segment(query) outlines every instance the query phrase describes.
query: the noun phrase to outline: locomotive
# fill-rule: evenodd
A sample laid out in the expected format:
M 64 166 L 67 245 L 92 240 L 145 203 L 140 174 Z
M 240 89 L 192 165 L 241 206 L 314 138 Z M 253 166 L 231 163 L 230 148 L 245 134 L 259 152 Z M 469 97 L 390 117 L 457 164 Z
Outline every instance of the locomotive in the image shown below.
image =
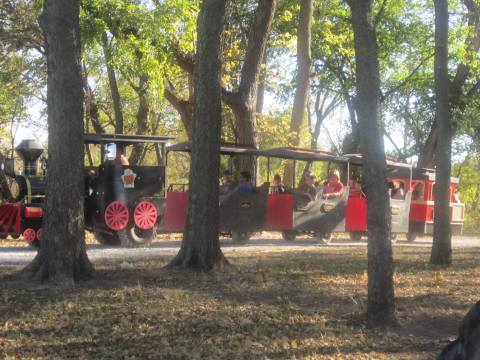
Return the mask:
M 106 245 L 120 245 L 128 247 L 143 246 L 147 245 L 155 238 L 157 225 L 164 205 L 165 165 L 165 149 L 167 141 L 172 137 L 95 134 L 85 134 L 85 148 L 90 155 L 90 145 L 101 148 L 100 163 L 96 165 L 92 163 L 85 167 L 85 221 L 86 229 L 91 231 L 99 242 Z M 13 201 L 0 203 L 0 236 L 5 238 L 9 235 L 16 239 L 22 234 L 24 240 L 33 245 L 38 245 L 42 238 L 43 233 L 42 229 L 43 209 L 46 189 L 45 162 L 39 161 L 44 149 L 36 140 L 23 140 L 15 149 L 23 163 L 23 171 L 15 174 L 13 159 L 7 159 L 3 165 L 3 169 L 8 178 Z M 157 156 L 157 164 L 153 166 L 131 165 L 121 164 L 115 161 L 117 151 L 123 151 L 126 147 L 140 144 L 153 146 Z

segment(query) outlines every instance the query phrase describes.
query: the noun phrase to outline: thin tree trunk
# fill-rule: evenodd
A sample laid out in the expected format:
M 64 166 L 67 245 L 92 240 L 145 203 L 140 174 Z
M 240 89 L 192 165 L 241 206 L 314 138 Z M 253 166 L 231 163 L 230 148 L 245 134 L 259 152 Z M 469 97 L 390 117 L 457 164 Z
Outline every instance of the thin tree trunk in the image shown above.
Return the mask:
M 367 318 L 369 326 L 379 326 L 395 322 L 395 315 L 392 248 L 390 238 L 390 227 L 391 217 L 386 184 L 386 166 L 381 119 L 379 111 L 380 99 L 380 81 L 378 55 L 373 9 L 373 0 L 349 0 L 352 13 L 352 19 L 354 34 L 357 86 L 357 111 L 360 130 L 360 137 L 363 156 L 363 174 L 368 204 L 367 220 L 368 234 L 368 299 Z
M 70 286 L 76 281 L 93 277 L 93 268 L 87 256 L 84 235 L 84 214 L 83 123 L 83 100 L 80 56 L 79 1 L 67 0 L 61 2 L 53 0 L 46 0 L 39 20 L 45 36 L 48 72 L 47 102 L 48 118 L 48 156 L 46 204 L 44 222 L 44 235 L 38 255 L 25 270 L 41 281 L 49 280 L 61 286 Z
M 310 82 L 310 74 L 312 62 L 311 53 L 311 31 L 313 12 L 313 0 L 301 0 L 299 17 L 297 41 L 297 70 L 296 89 L 291 118 L 289 146 L 297 147 L 300 143 L 300 134 L 305 112 Z M 285 167 L 284 174 L 284 184 L 291 187 L 293 178 L 294 166 L 293 161 L 288 161 Z
M 256 112 L 259 117 L 263 112 L 266 83 L 266 76 L 267 54 L 267 48 L 266 48 L 263 55 L 262 66 L 260 74 L 260 78 L 258 86 L 257 94 L 256 107 Z
M 458 64 L 453 81 L 448 83 L 449 93 L 450 112 L 453 113 L 456 107 L 463 111 L 465 107 L 465 99 L 476 95 L 475 92 L 464 92 L 463 89 L 469 77 L 470 72 L 474 57 L 477 56 L 480 46 L 480 6 L 473 0 L 463 0 L 463 3 L 467 9 L 468 27 L 471 30 L 466 40 L 466 46 L 467 50 L 465 58 L 463 62 Z M 419 157 L 418 167 L 423 167 L 432 168 L 434 163 L 434 158 L 439 137 L 439 132 L 437 128 L 437 120 L 435 119 L 425 144 Z M 456 130 L 452 122 L 452 138 Z
M 438 138 L 443 140 L 437 142 L 435 153 L 436 173 L 435 198 L 435 211 L 433 244 L 430 261 L 432 264 L 445 265 L 450 265 L 452 261 L 451 234 L 450 221 L 450 192 L 451 158 L 452 126 L 450 118 L 449 95 L 448 62 L 448 0 L 434 0 L 435 10 L 435 59 L 434 63 L 435 69 L 436 113 L 436 119 L 438 131 Z
M 193 106 L 193 100 L 190 95 L 188 100 L 184 100 L 177 95 L 174 90 L 172 85 L 167 81 L 166 82 L 164 96 L 169 102 L 177 111 L 180 115 L 181 120 L 184 126 L 185 131 L 189 140 L 193 139 L 192 138 L 192 128 Z M 189 93 L 193 95 L 193 75 L 188 73 L 189 83 Z
M 276 0 L 259 0 L 253 23 L 251 27 L 244 61 L 241 74 L 241 81 L 237 92 L 223 91 L 223 99 L 226 104 L 231 107 L 235 117 L 239 143 L 258 147 L 256 112 L 256 107 L 258 83 L 262 60 L 265 49 L 267 38 L 273 19 L 274 12 L 276 7 Z M 255 172 L 256 165 L 253 157 L 248 157 L 242 156 L 239 162 L 240 171 L 248 171 L 253 175 Z
M 148 99 L 148 75 L 142 74 L 140 76 L 139 85 L 135 89 L 139 98 L 139 103 L 137 112 L 136 116 L 137 128 L 136 135 L 143 135 L 147 134 L 148 130 L 148 118 L 150 110 L 150 103 Z M 141 160 L 144 147 L 144 144 L 134 144 L 129 159 L 130 164 L 134 165 L 139 164 L 140 160 Z
M 112 56 L 108 39 L 106 32 L 103 32 L 101 36 L 102 46 L 104 54 L 107 71 L 111 93 L 112 98 L 114 107 L 115 121 L 115 132 L 118 134 L 123 134 L 124 129 L 124 124 L 120 93 L 118 89 L 115 71 L 111 63 Z
M 197 23 L 197 50 L 194 73 L 195 79 L 193 126 L 193 136 L 189 185 L 189 201 L 187 223 L 180 251 L 170 264 L 170 266 L 206 271 L 221 268 L 228 264 L 220 248 L 219 237 L 219 192 L 218 183 L 220 162 L 219 161 L 221 122 L 221 89 L 222 49 L 221 42 L 225 19 L 226 0 L 206 0 L 202 3 Z

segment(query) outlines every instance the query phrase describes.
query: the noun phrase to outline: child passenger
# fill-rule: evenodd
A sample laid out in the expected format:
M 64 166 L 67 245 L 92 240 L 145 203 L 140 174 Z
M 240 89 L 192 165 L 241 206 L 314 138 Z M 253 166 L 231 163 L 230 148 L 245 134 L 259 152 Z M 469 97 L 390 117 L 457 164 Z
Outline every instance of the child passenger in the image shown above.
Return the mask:
M 281 194 L 285 193 L 285 186 L 282 184 L 281 177 L 279 174 L 275 174 L 274 176 L 272 190 L 272 194 Z
M 344 188 L 344 187 L 340 180 L 340 175 L 338 170 L 334 170 L 330 171 L 328 179 L 326 183 L 324 184 L 323 193 L 322 195 L 324 199 L 327 199 L 337 197 L 342 195 Z

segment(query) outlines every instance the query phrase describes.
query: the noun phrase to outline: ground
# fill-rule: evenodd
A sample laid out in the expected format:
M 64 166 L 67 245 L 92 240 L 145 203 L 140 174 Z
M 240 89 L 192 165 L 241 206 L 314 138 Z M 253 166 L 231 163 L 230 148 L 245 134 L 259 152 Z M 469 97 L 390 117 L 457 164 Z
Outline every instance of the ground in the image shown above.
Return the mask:
M 253 241 L 251 246 L 246 248 L 224 246 L 228 258 L 233 266 L 225 272 L 212 274 L 173 271 L 162 268 L 173 255 L 168 252 L 144 259 L 134 255 L 126 260 L 113 256 L 110 260 L 99 256 L 94 260 L 98 273 L 98 278 L 68 291 L 3 280 L 0 290 L 0 358 L 67 358 L 238 359 L 433 359 L 447 342 L 455 337 L 458 324 L 470 305 L 477 301 L 480 282 L 480 247 L 457 247 L 454 251 L 454 265 L 446 270 L 428 265 L 429 246 L 413 246 L 400 242 L 394 249 L 398 327 L 385 330 L 370 330 L 365 328 L 363 315 L 366 303 L 366 246 L 347 246 L 340 241 L 326 247 L 308 239 L 292 245 L 266 239 Z M 0 276 L 13 273 L 23 265 L 12 263 L 0 266 Z M 172 242 L 155 244 L 154 249 L 175 248 Z M 18 251 L 9 247 L 10 255 Z

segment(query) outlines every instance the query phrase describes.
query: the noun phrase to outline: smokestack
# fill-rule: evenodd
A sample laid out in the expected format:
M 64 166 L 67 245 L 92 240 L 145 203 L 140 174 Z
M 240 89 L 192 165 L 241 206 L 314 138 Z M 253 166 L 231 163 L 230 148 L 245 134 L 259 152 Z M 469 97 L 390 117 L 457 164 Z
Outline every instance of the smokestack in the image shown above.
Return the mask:
M 44 150 L 42 145 L 38 141 L 34 139 L 27 139 L 22 141 L 15 149 L 22 159 L 24 163 L 24 175 L 30 175 L 35 176 L 37 172 L 37 165 L 39 157 L 41 156 Z

